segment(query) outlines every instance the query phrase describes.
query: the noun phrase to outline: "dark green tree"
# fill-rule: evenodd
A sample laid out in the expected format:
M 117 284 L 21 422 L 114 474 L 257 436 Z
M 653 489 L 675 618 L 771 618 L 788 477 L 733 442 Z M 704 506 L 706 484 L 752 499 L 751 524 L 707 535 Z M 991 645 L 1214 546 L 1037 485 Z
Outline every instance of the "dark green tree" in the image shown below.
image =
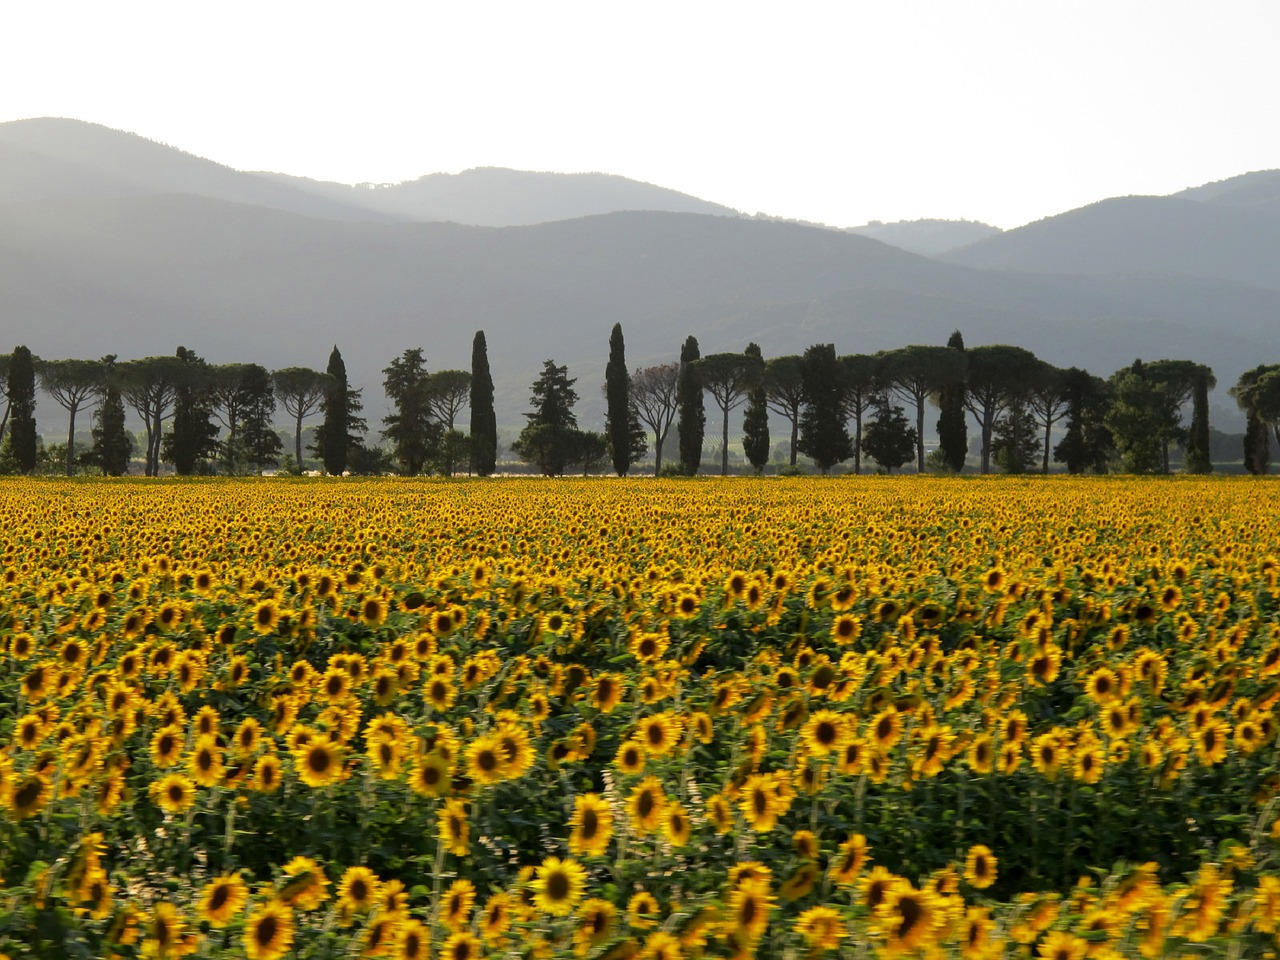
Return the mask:
M 144 475 L 150 477 L 158 476 L 164 430 L 164 422 L 171 417 L 177 384 L 186 377 L 183 361 L 176 357 L 159 356 L 130 361 L 117 365 L 115 373 L 124 399 L 143 421 L 147 439 L 144 455 Z
M 441 440 L 437 447 L 437 466 L 445 476 L 452 476 L 462 454 L 470 442 L 465 442 L 452 435 L 461 433 L 456 428 L 457 417 L 470 398 L 472 374 L 462 370 L 442 370 L 428 375 L 426 389 L 426 400 L 429 413 L 441 432 Z
M 992 451 L 994 461 L 1008 474 L 1025 474 L 1034 466 L 1040 451 L 1040 442 L 1038 426 L 1026 403 L 1015 401 L 1007 407 L 993 430 Z
M 128 472 L 129 464 L 133 449 L 133 440 L 126 428 L 126 411 L 115 368 L 115 357 L 108 357 L 103 360 L 104 369 L 101 395 L 92 430 L 93 443 L 87 459 L 98 466 L 106 476 L 121 476 Z
M 879 358 L 869 355 L 848 355 L 841 358 L 842 391 L 846 420 L 852 419 L 854 428 L 851 438 L 853 446 L 854 474 L 861 474 L 863 425 L 864 419 L 882 393 L 880 377 L 881 364 Z
M 295 465 L 298 470 L 303 468 L 302 444 L 303 420 L 320 409 L 329 385 L 328 375 L 308 368 L 292 367 L 274 371 L 271 375 L 275 394 L 287 413 L 294 418 Z
M 9 419 L 8 423 L 10 450 L 20 472 L 30 474 L 36 469 L 38 456 L 38 440 L 35 417 L 36 397 L 35 391 L 36 375 L 36 361 L 27 346 L 17 346 L 10 357 L 6 390 L 9 407 Z
M 606 434 L 595 431 L 576 430 L 573 435 L 572 450 L 570 462 L 582 465 L 584 478 L 598 468 L 611 456 L 609 440 Z
M 1038 361 L 1038 373 L 1026 391 L 1025 396 L 1026 407 L 1039 429 L 1043 431 L 1043 441 L 1041 453 L 1041 473 L 1048 474 L 1051 450 L 1051 432 L 1054 425 L 1069 413 L 1069 401 L 1065 371 L 1043 361 Z
M 753 342 L 744 351 L 756 371 L 755 381 L 748 391 L 743 423 L 743 443 L 745 455 L 757 474 L 761 473 L 768 462 L 770 453 L 769 412 L 765 375 L 766 369 L 759 346 Z
M 1152 474 L 1165 472 L 1165 451 L 1169 440 L 1178 430 L 1178 406 L 1172 402 L 1167 387 L 1150 375 L 1141 360 L 1136 360 L 1133 365 L 1114 374 L 1110 382 L 1112 400 L 1106 418 L 1106 424 L 1112 435 L 1125 472 L 1136 474 Z
M 902 407 L 893 405 L 887 393 L 878 396 L 872 405 L 876 413 L 875 419 L 865 426 L 863 444 L 865 452 L 890 474 L 908 463 L 917 449 L 917 431 L 909 423 Z
M 1161 393 L 1159 404 L 1164 424 L 1161 435 L 1162 473 L 1171 473 L 1170 452 L 1174 443 L 1186 446 L 1189 440 L 1189 432 L 1182 422 L 1182 409 L 1194 396 L 1196 383 L 1201 375 L 1202 365 L 1186 360 L 1155 360 L 1145 366 L 1147 379 L 1157 385 Z M 1207 437 L 1204 454 L 1207 458 Z M 1207 430 L 1207 406 L 1205 412 Z
M 384 389 L 387 397 L 395 406 L 394 412 L 384 418 L 385 428 L 381 435 L 392 442 L 392 453 L 404 475 L 418 476 L 436 455 L 443 431 L 433 418 L 428 401 L 429 376 L 421 348 L 408 348 L 384 370 Z
M 1193 384 L 1192 395 L 1192 415 L 1189 429 L 1185 459 L 1185 468 L 1187 473 L 1204 474 L 1211 473 L 1213 468 L 1209 450 L 1210 434 L 1208 393 L 1216 384 L 1216 380 L 1207 366 L 1199 365 Z
M 800 451 L 812 459 L 825 476 L 834 465 L 853 456 L 853 446 L 845 425 L 845 396 L 842 364 L 836 356 L 834 344 L 816 344 L 807 348 L 803 356 L 805 402 L 800 425 Z
M 321 404 L 323 421 L 310 450 L 322 461 L 326 474 L 340 475 L 347 471 L 358 448 L 363 448 L 363 436 L 366 428 L 365 421 L 359 414 L 362 408 L 361 390 L 350 388 L 343 359 L 336 344 L 331 353 L 326 371 L 328 378 L 326 392 Z
M 42 361 L 36 365 L 41 386 L 48 393 L 69 413 L 69 419 L 65 469 L 67 476 L 73 475 L 75 462 L 75 426 L 78 412 L 87 401 L 92 401 L 100 395 L 104 370 L 102 361 L 71 359 L 54 361 Z
M 248 466 L 260 473 L 264 468 L 277 466 L 283 445 L 279 435 L 272 426 L 276 405 L 276 401 L 271 374 L 259 364 L 247 364 L 240 380 L 245 400 L 238 443 Z
M 579 440 L 576 416 L 572 410 L 579 397 L 573 387 L 576 379 L 567 377 L 567 366 L 560 366 L 548 359 L 538 380 L 532 385 L 531 402 L 532 410 L 525 414 L 528 422 L 514 445 L 515 452 L 526 462 L 535 463 L 545 476 L 560 476 L 577 453 Z
M 795 467 L 797 461 L 800 419 L 804 403 L 803 380 L 803 358 L 798 355 L 787 355 L 769 360 L 765 366 L 764 385 L 769 408 L 772 412 L 787 419 L 791 426 L 789 453 L 789 466 Z
M 915 434 L 917 439 L 917 471 L 922 474 L 925 470 L 925 458 L 923 440 L 925 403 L 946 387 L 965 377 L 965 355 L 949 347 L 925 345 L 913 345 L 879 354 L 881 365 L 879 375 L 882 382 L 900 399 L 914 407 L 916 418 Z
M 636 416 L 654 432 L 655 452 L 655 476 L 661 474 L 663 446 L 678 409 L 678 392 L 680 373 L 680 366 L 675 362 L 636 370 L 631 379 L 631 395 Z
M 632 464 L 632 424 L 634 416 L 630 399 L 629 374 L 625 358 L 625 347 L 621 323 L 614 323 L 609 340 L 609 356 L 605 370 L 606 414 L 605 435 L 614 469 L 618 476 L 624 476 Z
M 963 470 L 968 451 L 967 424 L 964 404 L 965 390 L 963 372 L 962 377 L 940 388 L 937 395 L 939 414 L 936 426 L 942 460 L 951 471 L 958 473 Z M 964 356 L 965 348 L 961 332 L 956 329 L 949 338 L 947 346 Z
M 1110 390 L 1107 382 L 1079 368 L 1072 367 L 1062 372 L 1061 378 L 1067 407 L 1065 434 L 1053 450 L 1054 459 L 1064 464 L 1069 473 L 1077 475 L 1089 472 L 1105 474 L 1114 451 L 1114 444 L 1105 419 L 1110 407 Z
M 174 464 L 175 472 L 182 477 L 192 475 L 207 461 L 216 456 L 218 427 L 213 423 L 214 407 L 212 396 L 212 371 L 205 360 L 184 346 L 178 346 L 176 353 L 177 361 L 173 398 L 173 429 L 164 441 L 163 458 Z
M 721 475 L 728 475 L 728 464 L 729 412 L 742 403 L 751 388 L 758 383 L 763 371 L 763 362 L 760 357 L 734 353 L 717 353 L 698 360 L 699 373 L 704 390 L 711 394 L 722 412 Z
M 490 476 L 496 468 L 497 428 L 494 400 L 494 388 L 487 356 L 487 345 L 484 332 L 478 330 L 473 339 L 472 363 L 470 387 L 470 426 L 472 463 L 475 473 L 481 476 Z
M 1034 354 L 1024 348 L 1006 345 L 988 345 L 966 350 L 965 406 L 979 422 L 981 439 L 980 469 L 983 474 L 990 472 L 995 424 L 1016 403 L 1025 403 L 1029 391 L 1035 384 L 1042 364 Z
M 1243 455 L 1245 468 L 1253 475 L 1264 475 L 1268 473 L 1270 459 L 1268 414 L 1265 391 L 1262 385 L 1265 380 L 1280 377 L 1280 365 L 1260 365 L 1241 375 L 1229 392 L 1246 416 L 1246 429 L 1244 437 Z
M 705 429 L 705 412 L 700 368 L 698 363 L 700 356 L 698 341 L 691 334 L 683 344 L 680 355 L 680 371 L 678 387 L 678 424 L 681 468 L 683 473 L 689 476 L 696 475 L 700 466 Z

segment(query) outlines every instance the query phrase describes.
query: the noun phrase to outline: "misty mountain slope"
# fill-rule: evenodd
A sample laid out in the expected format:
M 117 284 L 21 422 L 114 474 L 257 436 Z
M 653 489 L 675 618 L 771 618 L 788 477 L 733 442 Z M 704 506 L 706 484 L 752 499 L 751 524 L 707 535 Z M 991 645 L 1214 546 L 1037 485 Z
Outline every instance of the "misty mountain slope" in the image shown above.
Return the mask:
M 1126 197 L 1106 200 L 1000 234 L 942 256 L 943 261 L 986 269 L 1105 275 L 1190 276 L 1223 279 L 1280 290 L 1280 270 L 1275 269 L 1280 249 L 1280 219 L 1255 210 L 1169 197 Z
M 518 425 L 542 361 L 551 357 L 578 376 L 584 421 L 598 413 L 610 327 L 620 321 L 626 333 L 629 365 L 674 361 L 686 335 L 698 335 L 703 351 L 740 350 L 754 338 L 767 356 L 800 352 L 814 342 L 834 342 L 841 353 L 868 352 L 914 343 L 942 343 L 957 326 L 970 344 L 1005 342 L 1024 345 L 1054 363 L 1081 365 L 1105 375 L 1139 357 L 1182 356 L 1210 363 L 1226 384 L 1273 349 L 1280 293 L 1225 281 L 1188 278 L 1125 278 L 976 270 L 917 257 L 865 237 L 798 225 L 688 214 L 623 213 L 516 228 L 483 228 L 444 223 L 386 224 L 317 219 L 183 194 L 133 199 L 32 201 L 0 207 L 0 309 L 8 338 L 46 357 L 169 354 L 180 342 L 214 361 L 323 367 L 332 343 L 340 344 L 354 384 L 365 387 L 369 423 L 377 425 L 386 411 L 381 395 L 382 368 L 407 347 L 422 346 L 430 369 L 469 366 L 472 334 L 486 330 L 502 424 Z
M 978 221 L 924 219 L 886 223 L 874 221 L 859 227 L 848 228 L 848 232 L 866 236 L 911 252 L 927 256 L 937 256 L 1001 233 L 1001 229 Z
M 1280 170 L 1265 170 L 1252 172 L 1195 187 L 1173 194 L 1174 197 L 1200 202 L 1221 204 L 1255 209 L 1273 216 L 1280 215 Z
M 315 216 L 350 220 L 389 219 L 387 214 L 304 192 L 290 185 L 234 169 L 131 134 L 80 121 L 53 117 L 0 123 L 0 200 L 14 201 L 68 197 L 135 197 L 167 193 L 187 193 Z
M 351 186 L 277 174 L 261 174 L 265 177 L 338 202 L 359 206 L 400 219 L 422 221 L 447 221 L 480 226 L 516 226 L 623 211 L 646 210 L 737 216 L 736 211 L 676 191 L 614 175 L 595 173 L 562 174 L 511 170 L 503 168 L 475 168 L 456 174 L 437 173 L 397 184 Z

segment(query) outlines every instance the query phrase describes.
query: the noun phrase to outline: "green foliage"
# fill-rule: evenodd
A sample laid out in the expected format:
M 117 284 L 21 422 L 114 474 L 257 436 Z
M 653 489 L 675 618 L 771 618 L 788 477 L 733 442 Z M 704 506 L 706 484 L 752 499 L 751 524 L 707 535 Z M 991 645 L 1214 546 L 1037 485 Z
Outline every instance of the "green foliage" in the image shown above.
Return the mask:
M 364 446 L 365 420 L 359 416 L 362 406 L 360 390 L 349 388 L 345 364 L 336 344 L 331 353 L 326 370 L 329 379 L 321 408 L 323 422 L 315 437 L 311 450 L 322 461 L 326 474 L 340 475 L 350 469 L 359 473 L 350 461 L 361 454 L 356 451 Z
M 678 423 L 680 459 L 683 475 L 695 476 L 700 468 L 705 429 L 705 412 L 700 368 L 697 362 L 700 357 L 698 340 L 690 334 L 681 348 L 678 390 Z
M 1136 360 L 1132 366 L 1117 372 L 1111 379 L 1112 402 L 1106 417 L 1106 424 L 1114 439 L 1125 472 L 1137 474 L 1163 473 L 1168 471 L 1167 448 L 1169 441 L 1180 435 L 1179 400 L 1164 383 L 1152 376 L 1141 360 Z
M 764 365 L 756 346 L 755 353 L 721 353 L 707 356 L 698 361 L 699 372 L 704 390 L 710 393 L 722 411 L 721 464 L 721 475 L 728 475 L 729 412 L 743 401 L 749 390 L 760 381 Z
M 127 473 L 134 446 L 132 437 L 126 429 L 126 412 L 119 386 L 109 381 L 94 417 L 94 425 L 92 431 L 93 443 L 88 455 L 92 463 L 100 467 L 105 476 L 120 476 Z
M 743 444 L 745 456 L 757 473 L 761 472 L 768 461 L 770 452 L 769 415 L 767 391 L 764 374 L 765 368 L 759 346 L 751 342 L 744 352 L 759 372 L 756 381 L 749 391 L 743 424 Z
M 1206 367 L 1201 367 L 1195 378 L 1192 397 L 1193 407 L 1185 459 L 1185 468 L 1187 473 L 1206 474 L 1213 472 L 1209 446 L 1210 442 L 1209 405 L 1208 398 L 1211 376 Z
M 578 438 L 577 421 L 573 409 L 579 397 L 573 387 L 576 379 L 567 377 L 567 367 L 548 359 L 544 363 L 543 373 L 532 386 L 531 399 L 532 410 L 525 415 L 529 422 L 522 431 L 514 446 L 515 451 L 524 461 L 536 464 L 545 476 L 560 476 L 578 452 Z
M 213 423 L 213 408 L 211 371 L 206 361 L 187 348 L 179 345 L 176 354 L 179 363 L 175 370 L 173 393 L 173 424 L 171 433 L 165 437 L 162 449 L 164 459 L 173 462 L 176 474 L 183 476 L 210 471 L 206 463 L 216 455 L 218 427 Z
M 927 345 L 911 345 L 879 354 L 880 361 L 879 380 L 901 400 L 912 405 L 916 415 L 915 435 L 917 439 L 917 470 L 922 474 L 926 468 L 923 442 L 925 402 L 943 389 L 965 379 L 965 354 L 950 347 Z
M 9 436 L 10 452 L 17 471 L 24 474 L 31 474 L 37 466 L 37 436 L 35 416 L 35 362 L 30 350 L 25 346 L 17 346 L 10 357 L 6 393 L 9 405 Z
M 799 438 L 799 424 L 804 402 L 803 381 L 803 358 L 798 355 L 788 355 L 771 359 L 767 362 L 764 375 L 764 388 L 769 410 L 787 419 L 791 426 L 788 464 L 794 468 L 797 459 Z
M 1065 434 L 1053 451 L 1054 461 L 1064 463 L 1070 474 L 1105 473 L 1114 452 L 1114 442 L 1105 421 L 1110 404 L 1110 390 L 1106 382 L 1082 369 L 1072 367 L 1062 372 L 1062 382 L 1067 405 L 1067 424 Z
M 832 344 L 816 344 L 806 349 L 803 358 L 803 374 L 805 405 L 801 418 L 799 449 L 813 460 L 825 476 L 831 467 L 853 455 L 853 445 L 846 428 L 844 413 L 843 369 Z
M 967 425 L 964 403 L 965 387 L 963 378 L 943 386 L 938 392 L 937 402 L 939 415 L 936 425 L 939 442 L 940 459 L 947 470 L 957 473 L 963 469 L 968 450 Z M 949 339 L 947 346 L 963 354 L 965 350 L 962 334 L 956 329 Z
M 394 412 L 384 418 L 385 428 L 381 435 L 392 442 L 392 453 L 402 473 L 409 476 L 418 476 L 437 455 L 442 428 L 433 417 L 429 399 L 429 374 L 426 368 L 422 348 L 409 348 L 384 369 L 384 391 L 395 407 Z
M 865 452 L 890 473 L 908 463 L 917 448 L 917 432 L 908 422 L 902 407 L 893 405 L 887 397 L 882 397 L 876 404 L 876 417 L 864 430 L 863 444 Z
M 494 388 L 487 356 L 487 342 L 483 331 L 477 331 L 473 339 L 470 391 L 470 427 L 472 467 L 479 476 L 490 476 L 496 468 L 497 430 L 494 402 Z
M 1008 474 L 1023 474 L 1029 472 L 1035 465 L 1040 448 L 1039 434 L 1036 423 L 1026 405 L 1022 403 L 1014 403 L 1005 412 L 995 427 L 992 446 L 994 461 Z

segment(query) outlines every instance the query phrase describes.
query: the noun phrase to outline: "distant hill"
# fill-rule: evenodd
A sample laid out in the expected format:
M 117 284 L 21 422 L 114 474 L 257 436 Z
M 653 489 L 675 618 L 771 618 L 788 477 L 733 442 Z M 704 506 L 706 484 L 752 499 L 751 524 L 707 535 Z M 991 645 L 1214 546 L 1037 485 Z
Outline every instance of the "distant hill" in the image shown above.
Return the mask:
M 927 256 L 935 256 L 1001 233 L 1001 229 L 978 221 L 923 219 L 886 223 L 874 221 L 862 226 L 850 228 L 848 232 L 870 237 L 905 250 Z
M 1254 209 L 1274 215 L 1280 215 L 1280 169 L 1253 172 L 1187 189 L 1172 195 L 1175 197 L 1209 203 L 1213 203 Z
M 252 360 L 269 366 L 324 365 L 331 343 L 340 344 L 354 384 L 365 387 L 371 425 L 385 414 L 380 370 L 406 347 L 422 346 L 431 369 L 468 366 L 473 331 L 485 329 L 497 382 L 499 422 L 517 426 L 542 360 L 552 357 L 578 375 L 584 422 L 598 422 L 609 329 L 622 322 L 631 366 L 674 360 L 685 335 L 696 334 L 704 351 L 739 350 L 755 339 L 768 357 L 831 341 L 841 353 L 870 352 L 914 342 L 941 343 L 958 326 L 970 344 L 1012 341 L 1060 365 L 1079 364 L 1106 375 L 1136 357 L 1190 357 L 1210 363 L 1224 383 L 1275 350 L 1275 318 L 1280 315 L 1280 292 L 1215 279 L 1095 277 L 973 270 L 907 253 L 866 237 L 825 229 L 747 219 L 658 212 L 621 213 L 521 227 L 487 228 L 441 223 L 372 223 L 320 219 L 189 195 L 136 198 L 38 200 L 0 206 L 0 310 L 7 338 L 47 357 L 170 354 L 179 342 L 217 362 Z
M 679 192 L 614 175 L 595 173 L 545 173 L 496 168 L 474 168 L 458 174 L 437 173 L 399 184 L 351 186 L 272 174 L 261 176 L 339 203 L 360 207 L 399 219 L 421 221 L 446 221 L 483 226 L 518 226 L 620 211 L 651 210 L 737 216 L 736 211 Z
M 352 186 L 278 174 L 242 172 L 135 135 L 76 120 L 43 118 L 0 123 L 0 202 L 74 197 L 115 198 L 185 193 L 329 219 L 391 221 L 443 221 L 492 226 L 522 225 L 625 210 L 656 210 L 736 216 L 736 211 L 671 190 L 617 176 L 594 173 L 572 174 L 538 173 L 492 168 L 469 170 L 456 175 L 438 173 L 400 184 Z

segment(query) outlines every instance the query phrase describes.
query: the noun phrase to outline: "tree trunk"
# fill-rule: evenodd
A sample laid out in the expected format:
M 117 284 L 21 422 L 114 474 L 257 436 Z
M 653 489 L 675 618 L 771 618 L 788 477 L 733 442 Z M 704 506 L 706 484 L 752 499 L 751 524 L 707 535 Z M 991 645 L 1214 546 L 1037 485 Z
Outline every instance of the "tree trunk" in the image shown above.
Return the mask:
M 74 443 L 75 423 L 78 405 L 73 403 L 69 408 L 69 428 L 66 458 L 66 476 L 72 476 L 74 469 Z
M 987 475 L 990 471 L 990 458 L 994 419 L 994 411 L 985 408 L 981 422 L 982 438 L 981 461 L 981 473 Z
M 1046 419 L 1043 454 L 1042 474 L 1047 475 L 1049 471 L 1050 443 L 1050 433 L 1053 420 Z
M 794 468 L 797 464 L 798 442 L 798 423 L 799 417 L 796 415 L 790 418 L 791 422 L 790 462 L 790 466 Z
M 917 447 L 918 473 L 922 475 L 925 471 L 925 460 L 923 434 L 924 424 L 924 398 L 920 396 L 917 400 Z
M 300 403 L 298 408 L 299 412 L 296 418 L 295 443 L 295 456 L 296 468 L 300 473 L 302 470 L 302 449 L 301 438 L 303 414 L 302 413 L 303 407 Z
M 729 406 L 726 404 L 723 408 L 722 449 L 722 476 L 727 476 L 728 464 L 728 451 L 727 447 L 728 443 L 729 423 Z
M 855 411 L 855 435 L 853 439 L 854 445 L 855 475 L 860 475 L 861 459 L 862 412 L 860 405 Z
M 665 435 L 659 435 L 655 430 L 655 462 L 654 475 L 659 477 L 661 473 L 662 457 L 662 449 L 665 439 Z

